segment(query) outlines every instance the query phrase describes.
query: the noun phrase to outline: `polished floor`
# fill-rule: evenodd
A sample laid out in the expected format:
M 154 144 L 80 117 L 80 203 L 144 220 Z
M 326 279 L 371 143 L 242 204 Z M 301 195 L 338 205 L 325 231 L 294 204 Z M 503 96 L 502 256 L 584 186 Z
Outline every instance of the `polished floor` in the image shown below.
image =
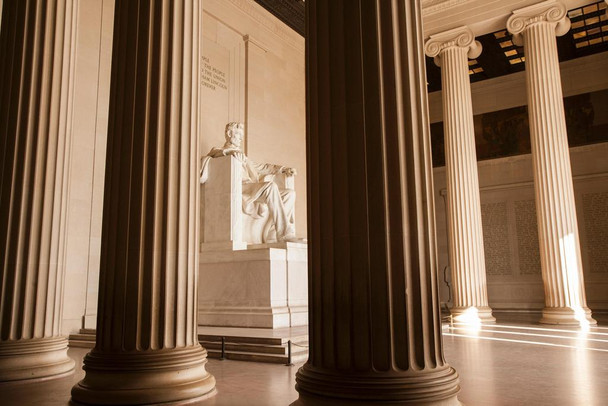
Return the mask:
M 472 329 L 459 324 L 443 332 L 446 359 L 459 371 L 462 390 L 458 398 L 467 406 L 505 405 L 562 406 L 608 406 L 608 317 L 595 314 L 600 324 L 585 331 L 571 328 L 542 326 L 534 323 L 535 316 L 521 316 L 510 314 L 497 314 L 498 324 Z M 294 376 L 299 365 L 290 367 L 279 365 L 210 359 L 207 368 L 216 377 L 218 394 L 213 398 L 201 403 L 201 406 L 287 406 L 298 397 L 294 387 Z M 81 361 L 87 350 L 72 348 L 69 352 L 79 365 L 75 374 L 66 378 L 33 384 L 14 384 L 0 386 L 0 406 L 68 406 L 71 385 L 82 378 Z

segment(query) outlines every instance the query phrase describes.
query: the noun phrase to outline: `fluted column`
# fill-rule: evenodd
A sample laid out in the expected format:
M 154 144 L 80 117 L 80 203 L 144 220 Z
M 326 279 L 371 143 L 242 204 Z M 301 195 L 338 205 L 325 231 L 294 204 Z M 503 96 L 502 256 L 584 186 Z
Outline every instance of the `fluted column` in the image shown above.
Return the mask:
M 300 405 L 366 404 L 377 401 L 393 405 L 458 405 L 458 375 L 443 358 L 436 271 L 434 210 L 424 55 L 423 51 L 420 1 L 352 0 L 307 0 L 308 197 L 310 340 L 310 360 L 298 371 L 296 379 Z
M 468 58 L 477 58 L 481 52 L 481 45 L 468 27 L 460 27 L 430 37 L 426 44 L 425 49 L 427 55 L 435 58 L 435 63 L 441 67 L 445 142 L 449 252 L 449 259 L 452 276 L 454 302 L 451 310 L 454 320 L 469 323 L 492 322 L 496 321 L 488 304 L 485 261 L 478 175 L 471 93 L 469 76 Z
M 165 402 L 185 402 L 203 398 L 214 393 L 215 379 L 205 370 L 206 352 L 199 344 L 197 337 L 197 252 L 199 195 L 198 190 L 198 87 L 200 2 L 196 0 L 154 1 L 116 1 L 103 224 L 96 346 L 84 359 L 85 378 L 71 390 L 73 400 L 85 404 L 153 404 Z
M 586 302 L 571 169 L 556 41 L 555 37 L 566 33 L 570 27 L 566 8 L 561 2 L 548 1 L 514 11 L 507 23 L 507 27 L 514 37 L 514 41 L 524 45 L 529 115 L 536 199 L 542 272 L 545 294 L 545 305 L 541 322 L 551 324 L 595 324 Z
M 63 376 L 73 371 L 74 361 L 67 356 L 67 339 L 60 334 L 63 287 L 62 235 L 65 218 L 64 177 L 67 167 L 69 143 L 66 137 L 69 60 L 71 51 L 73 1 L 68 0 L 28 0 L 3 3 L 0 42 L 0 159 L 2 173 L 0 186 L 0 382 Z

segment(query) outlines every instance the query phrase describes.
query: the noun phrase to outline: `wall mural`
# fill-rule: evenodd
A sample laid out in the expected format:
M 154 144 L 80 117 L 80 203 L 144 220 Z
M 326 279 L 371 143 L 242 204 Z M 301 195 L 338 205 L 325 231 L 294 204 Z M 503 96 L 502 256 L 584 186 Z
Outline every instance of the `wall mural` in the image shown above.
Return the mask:
M 531 153 L 528 113 L 526 105 L 513 108 L 474 116 L 474 120 L 477 157 L 479 161 Z M 600 91 L 567 97 L 564 101 L 569 146 L 572 147 L 602 142 L 608 142 L 608 89 Z M 433 167 L 445 166 L 443 121 L 431 124 L 431 132 Z

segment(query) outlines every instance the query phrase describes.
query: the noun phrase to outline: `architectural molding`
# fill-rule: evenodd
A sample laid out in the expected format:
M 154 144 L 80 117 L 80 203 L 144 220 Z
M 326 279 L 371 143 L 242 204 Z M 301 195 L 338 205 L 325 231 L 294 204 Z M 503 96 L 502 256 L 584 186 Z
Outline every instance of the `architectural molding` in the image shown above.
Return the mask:
M 501 0 L 423 0 L 421 8 L 424 19 L 425 35 L 436 32 L 444 31 L 463 24 L 469 25 L 476 35 L 486 34 L 504 28 L 504 24 L 514 8 L 520 8 L 534 4 L 535 0 L 515 0 L 508 2 Z M 254 0 L 300 35 L 305 36 L 305 2 L 301 0 Z M 563 4 L 569 9 L 583 6 L 588 4 L 588 0 L 563 0 Z M 241 0 L 229 0 L 230 2 L 242 4 L 247 2 Z
M 525 72 L 522 71 L 508 75 L 476 82 L 471 85 L 474 115 L 482 114 L 527 105 L 525 81 Z M 560 63 L 560 70 L 564 96 L 567 97 L 608 89 L 608 75 L 604 75 L 608 68 L 608 53 L 604 52 L 567 61 Z M 436 123 L 443 120 L 442 91 L 437 91 L 429 94 L 430 123 Z M 578 79 L 582 75 L 586 77 L 584 81 Z M 501 97 L 495 97 L 498 93 Z
M 471 29 L 465 26 L 461 26 L 441 33 L 435 34 L 430 36 L 425 45 L 425 52 L 427 56 L 435 58 L 435 63 L 439 66 L 441 66 L 441 53 L 445 50 L 452 47 L 467 48 L 467 57 L 471 59 L 477 58 L 482 53 L 482 46 L 480 42 L 475 40 L 475 36 Z
M 294 48 L 300 51 L 304 52 L 304 41 L 298 40 L 299 35 L 295 34 L 293 30 L 286 25 L 279 19 L 274 16 L 261 6 L 252 0 L 226 0 L 231 4 L 245 13 L 255 21 Z
M 523 45 L 521 37 L 522 32 L 531 25 L 544 22 L 552 24 L 555 24 L 555 32 L 557 36 L 561 36 L 567 33 L 570 28 L 570 21 L 567 15 L 567 8 L 563 3 L 552 0 L 548 0 L 537 4 L 513 11 L 513 15 L 507 20 L 506 27 L 508 31 L 512 34 L 514 42 L 518 45 Z
M 303 36 L 305 35 L 305 4 L 304 0 L 254 0 L 270 12 L 299 34 Z
M 535 185 L 533 181 L 523 181 L 525 182 L 520 182 L 500 184 L 481 186 L 479 191 L 486 191 L 505 190 L 525 188 L 531 188 Z M 573 180 L 578 181 L 583 181 L 592 180 L 600 178 L 604 178 L 608 177 L 608 172 L 597 172 L 599 173 L 594 173 L 578 175 L 573 175 Z M 443 188 L 438 192 L 442 196 L 447 196 L 447 188 Z M 526 154 L 527 158 L 531 159 L 530 154 Z
M 247 34 L 243 36 L 243 40 L 246 45 L 251 44 L 252 44 L 256 46 L 260 49 L 264 51 L 265 53 L 269 52 L 268 48 L 270 48 L 268 46 L 264 44 L 260 41 L 248 34 Z
M 423 16 L 438 12 L 443 11 L 471 0 L 422 0 L 422 12 Z

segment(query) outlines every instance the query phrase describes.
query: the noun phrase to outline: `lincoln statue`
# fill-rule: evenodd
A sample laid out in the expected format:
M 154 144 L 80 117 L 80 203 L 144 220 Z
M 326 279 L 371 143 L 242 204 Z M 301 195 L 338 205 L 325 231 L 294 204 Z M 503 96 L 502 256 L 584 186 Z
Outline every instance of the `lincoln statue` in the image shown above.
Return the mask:
M 231 122 L 225 126 L 225 144 L 221 147 L 212 148 L 203 161 L 201 173 L 201 183 L 205 183 L 208 175 L 208 166 L 210 159 L 231 155 L 242 163 L 242 188 L 243 212 L 254 218 L 262 218 L 268 214 L 276 231 L 276 237 L 278 241 L 296 241 L 294 212 L 296 195 L 295 190 L 281 189 L 274 179 L 275 175 L 280 174 L 287 176 L 292 176 L 296 174 L 296 169 L 279 165 L 255 163 L 246 156 L 242 150 L 243 132 L 243 123 Z

